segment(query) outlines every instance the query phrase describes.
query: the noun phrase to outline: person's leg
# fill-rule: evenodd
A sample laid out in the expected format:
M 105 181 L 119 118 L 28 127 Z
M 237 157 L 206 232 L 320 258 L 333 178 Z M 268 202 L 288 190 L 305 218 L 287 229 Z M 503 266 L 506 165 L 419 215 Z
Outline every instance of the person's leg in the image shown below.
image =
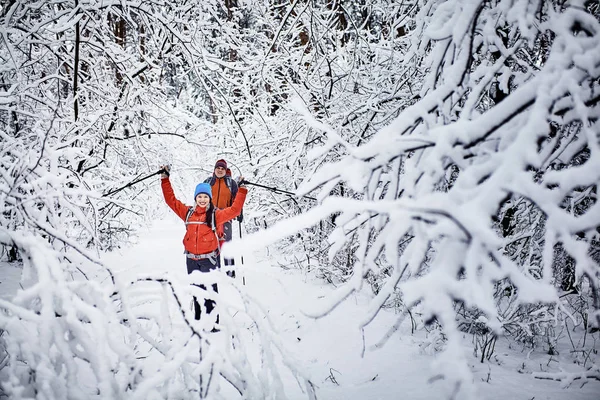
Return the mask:
M 200 271 L 205 272 L 209 272 L 219 268 L 219 261 L 218 256 L 214 261 L 214 262 L 210 259 L 204 259 L 200 260 Z M 216 301 L 209 298 L 204 298 L 204 310 L 207 315 L 211 314 L 216 307 Z M 216 283 L 211 285 L 211 289 L 216 293 L 218 293 L 218 287 Z M 219 315 L 216 311 L 215 322 L 217 324 L 219 324 Z M 207 287 L 204 285 L 198 285 L 202 290 L 207 290 Z M 219 330 L 215 327 L 211 331 L 216 332 Z
M 200 270 L 200 266 L 196 260 L 191 260 L 193 259 L 186 258 L 186 265 L 188 273 L 189 274 L 196 270 Z M 196 297 L 194 296 L 193 295 L 194 315 L 194 319 L 196 320 L 200 320 L 201 314 L 201 307 Z
M 205 298 L 204 303 L 204 307 L 205 309 L 207 314 L 210 314 L 213 310 L 215 307 L 216 303 L 213 299 Z M 199 285 L 201 289 L 206 290 L 208 289 L 203 285 Z M 213 284 L 212 287 L 215 288 L 216 284 Z
M 215 293 L 218 293 L 218 287 L 216 283 L 212 285 L 212 288 Z M 220 322 L 219 314 L 217 313 L 216 315 L 215 324 L 218 326 Z M 217 332 L 220 330 L 216 327 L 213 327 L 212 332 Z M 216 303 L 213 304 L 216 305 Z
M 212 313 L 212 312 L 216 307 L 216 302 L 213 300 L 209 299 L 205 299 L 204 305 L 206 310 L 207 315 Z M 212 290 L 216 293 L 218 293 L 218 287 L 216 283 L 211 285 L 212 286 Z M 220 314 L 216 313 L 215 323 L 218 325 L 219 323 L 219 315 Z M 212 331 L 218 331 L 218 328 L 214 327 Z M 205 289 L 206 291 L 206 289 L 203 285 L 203 289 Z
M 235 278 L 235 274 L 234 263 L 235 263 L 234 258 L 222 258 L 225 266 L 225 270 L 226 274 L 230 277 Z M 224 224 L 224 231 L 225 241 L 227 242 L 231 241 L 232 237 L 232 222 L 230 221 Z
M 224 262 L 226 274 L 230 277 L 234 279 L 236 275 L 234 267 L 234 259 L 226 258 L 224 258 Z
M 197 300 L 197 299 L 194 295 L 193 299 L 194 309 L 194 319 L 196 320 L 200 320 L 201 314 L 201 307 Z

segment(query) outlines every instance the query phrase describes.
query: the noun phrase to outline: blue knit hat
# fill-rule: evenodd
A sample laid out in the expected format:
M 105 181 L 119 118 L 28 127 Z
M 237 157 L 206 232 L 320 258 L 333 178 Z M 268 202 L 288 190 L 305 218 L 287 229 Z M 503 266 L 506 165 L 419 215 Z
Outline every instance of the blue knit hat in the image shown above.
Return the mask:
M 195 200 L 197 196 L 202 193 L 207 194 L 212 200 L 212 191 L 211 186 L 207 183 L 201 183 L 196 186 L 196 188 L 194 194 L 194 198 Z

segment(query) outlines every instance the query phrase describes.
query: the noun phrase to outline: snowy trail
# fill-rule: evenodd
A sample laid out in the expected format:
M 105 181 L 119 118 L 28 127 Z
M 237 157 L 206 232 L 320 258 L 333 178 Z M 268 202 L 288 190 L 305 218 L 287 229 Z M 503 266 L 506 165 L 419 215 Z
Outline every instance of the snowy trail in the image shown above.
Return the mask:
M 430 382 L 432 356 L 423 353 L 420 347 L 424 334 L 411 335 L 408 327 L 402 327 L 401 333 L 392 337 L 383 349 L 370 352 L 369 347 L 379 340 L 397 317 L 392 311 L 382 311 L 364 333 L 364 340 L 367 350 L 362 358 L 363 336 L 357 328 L 357 314 L 366 311 L 368 298 L 364 295 L 354 295 L 325 318 L 315 320 L 304 315 L 302 310 L 308 310 L 334 289 L 297 270 L 287 270 L 271 265 L 266 255 L 245 255 L 245 270 L 238 269 L 238 277 L 235 283 L 242 292 L 256 300 L 267 313 L 288 352 L 298 363 L 299 367 L 317 387 L 318 398 L 327 400 L 402 399 L 444 399 L 444 381 Z M 558 400 L 562 399 L 589 400 L 600 400 L 600 383 L 590 382 L 582 388 L 576 383 L 567 389 L 561 389 L 561 382 L 535 380 L 529 372 L 537 371 L 549 361 L 549 357 L 539 353 L 527 358 L 524 352 L 510 350 L 499 341 L 496 352 L 496 362 L 480 364 L 474 357 L 472 364 L 481 397 L 488 400 L 523 399 L 535 399 Z M 116 278 L 124 282 L 140 275 L 165 275 L 183 282 L 187 277 L 181 241 L 184 227 L 175 216 L 168 216 L 163 220 L 156 221 L 150 231 L 141 235 L 138 243 L 130 248 L 104 255 L 103 260 L 115 274 Z M 247 318 L 236 315 L 233 320 L 242 335 L 246 335 L 248 353 L 258 353 L 259 341 L 253 338 L 255 331 Z M 17 289 L 17 269 L 14 265 L 2 264 L 0 286 L 4 295 Z M 289 400 L 306 399 L 291 374 L 283 374 L 282 378 Z M 221 297 L 235 308 L 240 298 L 234 287 L 226 283 L 219 288 Z M 228 390 L 223 385 L 221 394 L 228 398 Z M 242 276 L 246 277 L 246 286 L 242 285 Z
M 331 292 L 332 288 L 322 285 L 294 270 L 285 270 L 270 265 L 264 256 L 262 261 L 253 256 L 245 256 L 245 266 L 243 271 L 238 267 L 237 284 L 266 310 L 289 353 L 304 366 L 304 370 L 318 387 L 319 399 L 376 399 L 395 398 L 426 399 L 442 396 L 441 387 L 430 387 L 426 392 L 428 374 L 430 359 L 418 355 L 418 346 L 414 346 L 411 339 L 404 340 L 392 339 L 384 349 L 375 352 L 367 351 L 361 359 L 362 337 L 352 316 L 361 305 L 361 299 L 356 295 L 325 318 L 315 320 L 304 315 L 302 311 L 309 309 L 312 303 Z M 141 274 L 159 275 L 164 273 L 181 280 L 186 279 L 185 264 L 181 241 L 184 232 L 181 222 L 168 216 L 165 220 L 157 221 L 151 231 L 141 236 L 138 244 L 129 249 L 106 255 L 103 260 L 111 267 L 117 279 L 125 281 Z M 390 313 L 383 313 L 366 332 L 367 342 L 378 340 L 395 317 Z M 289 377 L 286 389 L 291 399 L 305 399 L 293 378 Z M 219 293 L 229 301 L 235 303 L 237 294 L 232 288 L 221 284 Z M 243 325 L 248 322 L 234 317 L 234 321 Z M 243 275 L 247 285 L 241 285 Z

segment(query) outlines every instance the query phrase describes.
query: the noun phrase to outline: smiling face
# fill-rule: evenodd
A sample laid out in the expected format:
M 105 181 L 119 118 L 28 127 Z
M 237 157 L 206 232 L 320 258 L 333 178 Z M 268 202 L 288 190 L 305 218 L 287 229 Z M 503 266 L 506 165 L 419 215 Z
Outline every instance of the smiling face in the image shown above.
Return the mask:
M 221 166 L 217 167 L 216 167 L 214 171 L 215 175 L 217 178 L 221 178 L 225 176 L 226 172 L 226 169 L 223 167 L 219 167 Z
M 198 207 L 205 208 L 209 205 L 210 201 L 210 197 L 206 194 L 205 193 L 201 193 L 196 196 L 196 204 Z

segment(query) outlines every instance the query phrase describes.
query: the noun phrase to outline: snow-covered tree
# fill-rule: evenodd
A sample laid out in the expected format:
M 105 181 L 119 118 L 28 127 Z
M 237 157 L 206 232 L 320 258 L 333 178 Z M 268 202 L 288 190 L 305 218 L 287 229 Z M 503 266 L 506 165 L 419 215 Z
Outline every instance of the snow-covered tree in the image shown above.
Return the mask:
M 42 3 L 16 0 L 0 5 L 0 214 L 0 242 L 3 257 L 23 263 L 22 289 L 12 300 L 0 300 L 0 394 L 15 398 L 172 398 L 173 392 L 184 398 L 214 397 L 229 389 L 243 398 L 284 398 L 276 359 L 283 359 L 310 397 L 313 388 L 287 357 L 260 309 L 248 298 L 240 312 L 256 320 L 262 344 L 260 355 L 246 354 L 244 341 L 216 345 L 187 311 L 187 301 L 194 286 L 161 276 L 140 276 L 130 282 L 122 282 L 100 262 L 99 251 L 124 244 L 134 225 L 141 226 L 147 213 L 145 183 L 140 180 L 156 171 L 161 162 L 197 159 L 206 152 L 209 121 L 181 104 L 190 73 L 203 77 L 202 37 L 211 34 L 221 20 L 211 18 L 220 2 L 190 5 L 185 2 L 101 2 L 70 0 Z M 139 305 L 158 299 L 163 308 L 149 312 Z M 257 368 L 247 360 L 254 356 L 264 358 Z M 155 368 L 148 368 L 147 353 L 153 358 Z
M 286 355 L 260 308 L 240 290 L 244 306 L 239 310 L 259 326 L 262 364 L 257 371 L 250 366 L 244 343 L 213 347 L 186 310 L 185 299 L 193 292 L 188 283 L 161 276 L 142 276 L 124 283 L 101 265 L 97 252 L 123 244 L 148 211 L 148 178 L 163 162 L 191 172 L 174 185 L 187 186 L 201 180 L 217 158 L 225 157 L 241 175 L 256 183 L 318 197 L 319 202 L 252 191 L 250 203 L 255 215 L 248 225 L 275 230 L 268 240 L 282 239 L 300 265 L 319 265 L 322 276 L 343 286 L 315 315 L 323 315 L 351 293 L 367 286 L 373 291 L 372 310 L 359 321 L 365 327 L 383 307 L 399 307 L 402 316 L 378 346 L 390 337 L 408 315 L 433 327 L 432 335 L 445 350 L 438 369 L 462 396 L 472 393 L 468 368 L 459 343 L 465 331 L 477 335 L 478 356 L 485 360 L 499 334 L 553 351 L 553 322 L 569 318 L 586 329 L 600 326 L 600 277 L 598 181 L 600 39 L 598 7 L 593 2 L 526 0 L 303 1 L 107 2 L 68 0 L 45 2 L 10 0 L 0 5 L 0 241 L 3 257 L 24 263 L 24 288 L 13 301 L 0 301 L 2 390 L 12 396 L 85 397 L 91 393 L 107 397 L 167 397 L 186 388 L 190 397 L 217 397 L 230 388 L 244 398 L 283 398 L 275 359 L 282 357 L 310 398 L 313 386 Z M 138 353 L 146 352 L 162 367 L 148 370 Z M 139 305 L 158 300 L 164 308 L 149 312 Z M 263 246 L 266 237 L 256 235 L 254 248 Z M 83 387 L 77 369 L 87 375 Z
M 322 133 L 322 144 L 310 153 L 313 163 L 323 163 L 299 189 L 300 194 L 318 191 L 322 204 L 306 213 L 273 228 L 280 238 L 334 216 L 335 229 L 329 236 L 331 261 L 343 253 L 349 269 L 335 297 L 314 315 L 322 315 L 369 281 L 375 292 L 370 313 L 360 317 L 362 326 L 368 325 L 382 308 L 391 302 L 404 308 L 397 323 L 377 346 L 389 339 L 408 315 L 421 314 L 423 322 L 441 327 L 443 352 L 436 362 L 438 371 L 461 397 L 475 396 L 466 356 L 461 349 L 462 331 L 480 323 L 482 332 L 528 340 L 572 311 L 567 300 L 570 295 L 583 295 L 589 301 L 582 311 L 589 326 L 600 327 L 600 268 L 598 254 L 600 207 L 597 201 L 597 186 L 600 181 L 599 129 L 600 27 L 598 9 L 589 1 L 491 1 L 426 0 L 416 3 L 417 13 L 409 23 L 411 44 L 406 54 L 400 54 L 399 64 L 414 65 L 414 73 L 425 73 L 411 102 L 404 99 L 398 116 L 364 138 L 300 101 L 295 103 L 313 131 Z M 331 196 L 339 187 L 346 187 L 345 196 Z M 376 116 L 382 104 L 368 103 Z M 354 114 L 343 114 L 342 121 L 352 120 Z M 395 83 L 411 77 L 395 76 Z

